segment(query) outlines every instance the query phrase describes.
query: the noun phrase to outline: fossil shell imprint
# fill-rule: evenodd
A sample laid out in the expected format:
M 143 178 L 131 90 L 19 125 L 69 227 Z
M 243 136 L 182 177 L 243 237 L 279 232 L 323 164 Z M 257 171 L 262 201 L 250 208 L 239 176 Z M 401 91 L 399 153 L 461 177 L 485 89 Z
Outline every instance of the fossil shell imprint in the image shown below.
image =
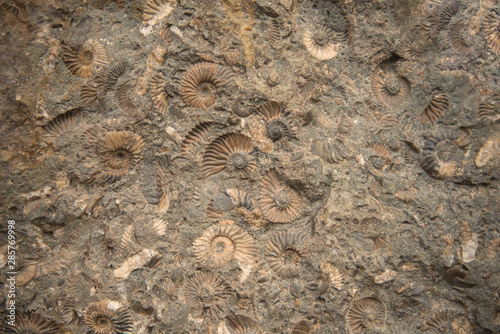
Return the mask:
M 260 204 L 262 212 L 265 218 L 275 223 L 287 223 L 291 222 L 300 216 L 302 210 L 305 204 L 304 200 L 298 192 L 298 191 L 291 187 L 280 183 L 274 171 L 270 170 L 261 178 L 260 185 Z
M 379 330 L 384 327 L 386 318 L 386 311 L 384 305 L 379 300 L 369 297 L 355 301 L 350 307 L 347 313 L 346 318 L 349 328 L 352 333 L 362 333 L 368 330 Z
M 258 257 L 258 246 L 257 242 L 253 237 L 240 227 L 230 220 L 226 220 L 214 225 L 205 231 L 202 236 L 196 239 L 193 243 L 193 250 L 196 258 L 200 265 L 207 268 L 220 268 L 228 264 L 231 260 L 235 259 L 240 263 L 254 264 Z
M 239 171 L 244 177 L 248 177 L 257 171 L 257 160 L 255 156 L 256 152 L 256 148 L 250 138 L 244 135 L 236 133 L 230 133 L 219 137 L 209 144 L 204 154 L 201 169 L 205 177 L 207 177 L 226 171 Z
M 224 302 L 234 294 L 231 288 L 220 276 L 208 271 L 196 272 L 192 277 L 190 277 L 184 286 L 183 294 L 186 304 L 194 308 L 200 309 L 206 317 L 213 319 L 221 318 L 224 311 Z
M 270 266 L 275 272 L 279 276 L 283 278 L 290 278 L 298 275 L 301 266 L 300 259 L 308 255 L 306 253 L 307 246 L 306 244 L 307 238 L 304 233 L 296 232 L 282 232 L 273 235 L 270 239 L 266 247 L 266 259 Z
M 108 334 L 112 333 L 117 334 L 121 334 L 132 333 L 133 329 L 133 325 L 132 318 L 128 310 L 119 303 L 111 300 L 102 300 L 104 301 L 94 302 L 87 306 L 83 320 L 86 325 L 91 329 L 93 334 Z
M 229 69 L 216 64 L 204 62 L 193 65 L 183 76 L 181 86 L 183 100 L 191 106 L 198 108 L 206 109 L 212 105 L 216 100 L 216 90 L 232 82 L 233 80 L 233 74 Z

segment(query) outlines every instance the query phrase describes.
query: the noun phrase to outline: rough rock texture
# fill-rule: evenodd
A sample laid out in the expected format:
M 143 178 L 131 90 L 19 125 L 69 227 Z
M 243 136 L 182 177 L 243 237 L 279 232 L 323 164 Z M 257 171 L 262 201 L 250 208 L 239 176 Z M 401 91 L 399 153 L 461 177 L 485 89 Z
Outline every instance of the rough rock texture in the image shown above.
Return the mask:
M 499 267 L 500 67 L 500 9 L 495 1 L 435 0 L 87 0 L 2 0 L 0 50 L 0 218 L 0 270 L 7 272 L 7 220 L 16 220 L 17 308 L 21 322 L 52 321 L 64 333 L 97 333 L 96 311 L 115 328 L 113 333 L 412 333 L 495 333 L 500 331 Z M 217 266 L 204 268 L 195 255 L 192 243 L 206 233 L 195 254 L 217 258 Z M 240 226 L 218 236 L 204 231 L 222 221 Z M 4 274 L 0 279 L 2 291 L 8 289 Z M 253 239 L 258 243 L 258 257 L 254 258 Z M 3 301 L 0 310 L 3 319 L 6 313 Z

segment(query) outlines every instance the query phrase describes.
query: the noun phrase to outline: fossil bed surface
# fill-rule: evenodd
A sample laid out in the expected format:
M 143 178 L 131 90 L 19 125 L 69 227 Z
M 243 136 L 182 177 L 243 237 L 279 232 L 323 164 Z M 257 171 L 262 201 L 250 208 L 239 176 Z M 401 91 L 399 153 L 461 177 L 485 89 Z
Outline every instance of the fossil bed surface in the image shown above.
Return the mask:
M 1 290 L 6 291 L 8 220 L 16 220 L 17 330 L 5 325 L 6 333 L 23 333 L 31 326 L 41 333 L 500 333 L 499 187 L 500 147 L 500 6 L 495 0 L 309 0 L 66 0 L 3 0 L 1 4 L 0 67 L 0 241 Z M 0 313 L 5 319 L 7 295 L 1 292 Z

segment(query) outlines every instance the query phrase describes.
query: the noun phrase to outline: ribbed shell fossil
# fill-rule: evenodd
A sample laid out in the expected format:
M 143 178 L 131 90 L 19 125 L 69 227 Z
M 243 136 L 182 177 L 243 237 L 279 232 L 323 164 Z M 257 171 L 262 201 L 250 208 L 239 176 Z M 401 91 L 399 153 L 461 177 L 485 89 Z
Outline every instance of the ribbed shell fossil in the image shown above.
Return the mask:
M 232 189 L 227 189 L 223 192 L 220 193 L 213 198 L 207 207 L 206 211 L 208 219 L 218 219 L 222 217 L 225 213 L 230 211 L 235 208 L 240 207 L 244 208 L 249 211 L 253 211 L 257 209 L 256 208 L 253 199 L 244 191 L 237 188 Z
M 112 89 L 120 77 L 124 74 L 126 70 L 126 66 L 125 63 L 119 63 L 114 65 L 106 72 L 106 73 L 104 77 L 104 82 L 105 90 L 108 91 Z
M 303 320 L 303 321 L 298 322 L 293 328 L 291 334 L 310 334 L 313 329 L 311 326 L 308 322 Z
M 379 330 L 385 326 L 386 312 L 384 305 L 378 300 L 374 298 L 368 297 L 355 301 L 350 307 L 346 316 L 347 323 L 351 332 L 354 333 L 361 333 L 372 330 L 372 331 Z
M 224 304 L 233 294 L 231 287 L 219 276 L 211 272 L 206 271 L 202 271 L 194 274 L 185 284 L 183 294 L 186 304 L 194 308 L 200 309 L 206 317 L 213 319 L 221 318 L 224 312 Z
M 423 149 L 422 149 L 420 166 L 432 176 L 438 179 L 445 179 L 454 175 L 457 168 L 457 162 L 454 161 L 459 151 L 459 148 L 457 143 L 459 139 L 458 132 L 455 130 L 439 129 L 434 137 L 425 141 Z
M 233 80 L 233 73 L 227 68 L 211 63 L 199 63 L 192 66 L 183 76 L 181 86 L 183 100 L 191 106 L 194 107 L 206 109 L 216 101 L 216 90 L 232 82 Z
M 159 71 L 152 76 L 150 82 L 149 87 L 151 98 L 153 99 L 155 106 L 161 113 L 165 113 L 168 105 L 168 96 L 165 90 L 166 81 L 163 75 Z
M 20 14 L 20 10 L 19 7 L 13 4 L 3 1 L 0 4 L 0 11 L 6 13 L 8 13 L 12 15 L 17 18 Z
M 173 9 L 177 3 L 177 0 L 149 0 L 146 4 L 143 11 L 143 21 L 148 23 L 151 26 L 155 25 L 156 23 L 161 21 L 168 16 Z
M 396 197 L 401 201 L 405 203 L 409 203 L 414 201 L 417 196 L 418 192 L 418 190 L 416 188 L 412 187 L 413 188 L 405 189 L 398 189 L 395 194 Z
M 496 93 L 490 98 L 480 104 L 478 110 L 477 114 L 479 119 L 484 122 L 496 122 L 500 120 L 500 94 Z
M 436 32 L 437 33 L 442 30 L 447 26 L 451 19 L 458 11 L 458 4 L 456 0 L 451 0 L 446 2 L 445 2 L 438 8 L 437 12 L 432 15 L 429 19 L 431 22 Z
M 237 334 L 261 334 L 262 332 L 258 326 L 257 322 L 248 317 L 240 315 L 234 315 L 232 316 L 228 316 L 226 319 L 227 326 Z
M 269 27 L 269 42 L 271 46 L 275 49 L 277 49 L 279 45 L 279 42 L 281 38 L 281 33 L 280 24 L 278 20 L 272 19 L 274 20 L 270 20 Z
M 107 65 L 109 61 L 104 47 L 96 41 L 92 40 L 87 40 L 80 48 L 73 48 L 63 44 L 63 58 L 66 65 L 72 74 L 85 78 L 87 78 L 94 75 L 94 70 L 99 66 Z
M 395 106 L 401 105 L 404 102 L 410 97 L 411 91 L 411 86 L 407 79 L 394 73 L 391 71 L 383 71 L 382 69 L 378 69 L 374 74 L 372 78 L 371 86 L 373 94 L 381 101 L 390 105 Z
M 256 156 L 257 150 L 250 138 L 244 135 L 236 133 L 230 133 L 219 137 L 209 144 L 204 154 L 201 169 L 205 177 L 208 177 L 226 171 L 239 171 L 244 177 L 248 177 L 256 172 L 258 168 Z
M 327 262 L 323 262 L 320 267 L 321 270 L 329 277 L 331 285 L 335 288 L 335 289 L 340 290 L 344 287 L 344 279 L 338 268 L 331 264 Z
M 76 127 L 78 121 L 76 111 L 71 110 L 59 115 L 44 127 L 44 129 L 46 132 L 45 138 L 50 142 L 54 142 L 64 133 L 70 131 Z
M 87 104 L 91 104 L 98 101 L 100 97 L 99 91 L 99 87 L 100 88 L 98 84 L 94 82 L 89 82 L 83 85 L 82 86 L 80 92 L 80 97 L 83 103 Z
M 142 157 L 142 153 L 144 146 L 144 141 L 139 135 L 126 131 L 111 131 L 106 133 L 103 137 L 99 139 L 96 145 L 96 150 L 101 159 L 102 164 L 106 167 L 108 172 L 117 175 L 123 175 L 127 173 L 128 167 L 140 161 Z
M 28 334 L 32 333 L 41 334 L 60 334 L 64 333 L 60 330 L 58 325 L 54 322 L 48 319 L 44 318 L 37 313 L 30 313 L 26 314 L 17 314 L 15 322 L 15 326 L 11 326 L 7 323 L 3 328 L 0 325 L 0 329 L 4 330 L 4 334 Z
M 492 303 L 492 321 L 497 324 L 500 324 L 500 291 L 499 293 L 498 291 L 493 294 Z
M 346 33 L 337 32 L 325 26 L 313 29 L 305 29 L 303 37 L 303 42 L 307 50 L 311 55 L 320 60 L 326 60 L 334 58 L 337 54 L 340 48 L 340 43 L 346 40 Z
M 114 100 L 119 109 L 125 114 L 132 117 L 138 115 L 141 110 L 130 100 L 129 95 L 130 91 L 132 90 L 133 86 L 130 82 L 126 82 L 121 84 L 116 88 L 114 96 Z
M 463 56 L 467 56 L 471 55 L 474 51 L 474 47 L 471 42 L 467 41 L 464 35 L 467 27 L 461 22 L 455 22 L 448 30 L 447 39 L 449 44 L 454 51 L 458 54 Z
M 289 141 L 292 139 L 296 139 L 296 136 L 292 128 L 286 119 L 287 114 L 283 114 L 281 106 L 277 102 L 271 101 L 257 108 L 256 112 L 265 118 L 267 135 L 275 145 L 279 149 L 289 149 Z
M 133 329 L 133 323 L 131 315 L 127 309 L 117 302 L 109 300 L 102 301 L 91 303 L 85 310 L 84 322 L 91 330 L 91 334 L 119 334 L 132 333 Z
M 257 242 L 253 237 L 240 227 L 230 220 L 226 220 L 214 225 L 205 231 L 202 236 L 196 239 L 193 243 L 193 250 L 197 260 L 202 267 L 214 269 L 223 267 L 228 264 L 231 260 L 235 259 L 240 263 L 247 263 L 252 264 L 256 262 L 258 255 L 258 246 Z
M 266 260 L 277 275 L 283 278 L 290 278 L 299 274 L 299 270 L 301 266 L 300 259 L 306 256 L 307 243 L 307 237 L 304 233 L 287 231 L 275 234 L 271 237 L 266 247 Z
M 181 155 L 186 156 L 193 150 L 193 146 L 195 145 L 204 139 L 215 125 L 215 123 L 211 122 L 203 122 L 198 124 L 188 132 L 188 133 L 184 138 L 181 144 Z
M 496 54 L 500 53 L 500 16 L 493 11 L 490 11 L 486 16 L 483 21 L 483 27 L 484 35 L 487 41 L 489 46 Z
M 469 320 L 467 319 L 466 315 L 460 312 L 452 310 L 444 310 L 437 313 L 430 319 L 425 322 L 424 330 L 433 329 L 440 333 L 450 333 L 459 334 L 472 333 L 474 332 L 473 327 Z
M 325 141 L 313 140 L 311 147 L 311 153 L 319 157 L 326 162 L 333 164 L 343 160 L 347 156 L 345 142 L 349 133 L 349 123 L 345 117 L 340 122 L 337 128 L 337 131 L 334 138 L 329 138 Z
M 274 171 L 269 171 L 261 178 L 260 185 L 260 204 L 262 212 L 265 218 L 275 223 L 287 223 L 291 222 L 300 216 L 301 212 L 305 205 L 304 200 L 298 192 L 292 187 L 280 183 Z
M 372 147 L 373 147 L 374 154 L 368 158 L 366 163 L 368 171 L 373 174 L 379 176 L 384 175 L 385 171 L 391 162 L 391 158 L 388 150 L 384 145 L 379 143 L 375 143 Z
M 449 107 L 449 102 L 448 97 L 446 93 L 434 93 L 429 104 L 420 114 L 420 122 L 424 128 L 424 129 L 428 128 L 433 124 L 437 122 L 443 113 L 447 111 Z

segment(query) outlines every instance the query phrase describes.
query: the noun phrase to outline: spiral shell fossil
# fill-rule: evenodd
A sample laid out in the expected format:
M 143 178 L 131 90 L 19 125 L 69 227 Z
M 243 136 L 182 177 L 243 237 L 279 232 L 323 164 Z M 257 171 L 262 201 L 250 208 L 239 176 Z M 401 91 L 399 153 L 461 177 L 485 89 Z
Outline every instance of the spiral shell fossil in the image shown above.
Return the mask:
M 212 105 L 216 100 L 216 90 L 232 82 L 233 80 L 233 75 L 229 69 L 212 63 L 198 63 L 190 68 L 183 76 L 181 86 L 183 100 L 191 106 L 198 108 L 206 109 Z
M 25 314 L 17 314 L 14 327 L 7 323 L 3 328 L 1 326 L 0 328 L 3 329 L 5 334 L 21 334 L 26 333 L 49 334 L 61 334 L 63 333 L 59 328 L 57 324 L 51 320 L 44 318 L 38 313 L 29 313 Z
M 106 171 L 115 175 L 123 175 L 127 173 L 129 166 L 140 161 L 142 157 L 142 153 L 144 146 L 144 141 L 139 135 L 126 131 L 110 131 L 97 141 L 96 150 L 101 159 L 102 164 L 106 167 Z
M 202 236 L 196 239 L 193 243 L 193 250 L 196 258 L 201 266 L 212 269 L 220 268 L 228 264 L 231 260 L 235 259 L 240 263 L 247 263 L 251 264 L 255 263 L 258 256 L 258 248 L 257 241 L 249 234 L 237 225 L 232 220 L 226 220 L 214 225 L 205 231 Z
M 456 159 L 459 154 L 459 145 L 458 147 L 459 139 L 458 132 L 455 130 L 439 129 L 434 137 L 425 141 L 422 149 L 420 166 L 432 176 L 438 179 L 446 179 L 453 176 L 457 168 L 457 163 Z
M 384 145 L 379 143 L 375 143 L 372 147 L 374 152 L 374 154 L 368 158 L 366 163 L 368 171 L 373 174 L 379 176 L 383 175 L 391 163 L 391 158 L 388 150 Z
M 350 307 L 347 313 L 346 318 L 349 329 L 353 333 L 362 333 L 368 330 L 369 331 L 379 330 L 385 326 L 386 312 L 384 305 L 378 300 L 374 298 L 368 297 L 355 301 Z
M 129 116 L 133 117 L 139 114 L 140 110 L 130 99 L 129 95 L 133 88 L 133 86 L 130 82 L 126 82 L 121 84 L 116 88 L 114 97 L 116 104 L 123 113 Z
M 483 21 L 483 27 L 484 35 L 487 41 L 489 46 L 496 54 L 500 54 L 500 16 L 493 11 L 490 11 L 486 16 Z
M 331 285 L 335 288 L 335 289 L 340 290 L 344 287 L 344 278 L 337 267 L 328 262 L 323 262 L 320 267 L 321 270 L 329 277 Z
M 341 42 L 345 41 L 346 37 L 345 33 L 338 32 L 331 29 L 327 27 L 322 26 L 322 27 L 311 29 L 305 29 L 303 37 L 303 42 L 307 50 L 311 55 L 320 60 L 326 60 L 334 58 L 337 54 L 340 49 Z
M 280 232 L 282 233 L 275 234 L 271 237 L 266 247 L 266 260 L 277 275 L 283 278 L 290 278 L 299 274 L 299 270 L 301 266 L 300 259 L 307 256 L 306 249 L 307 251 L 307 238 L 305 234 L 300 232 Z
M 132 318 L 128 310 L 119 303 L 109 300 L 103 300 L 103 301 L 91 303 L 85 310 L 85 315 L 83 319 L 84 323 L 91 329 L 91 333 L 96 334 L 109 334 L 113 333 L 120 334 L 132 333 L 133 329 L 133 325 Z
M 402 76 L 399 76 L 391 71 L 383 71 L 382 69 L 378 69 L 373 76 L 371 85 L 373 94 L 381 101 L 390 105 L 395 106 L 401 105 L 404 102 L 410 97 L 411 91 L 411 87 L 407 79 Z
M 473 327 L 469 320 L 467 319 L 466 315 L 460 312 L 452 310 L 444 310 L 438 312 L 431 318 L 425 322 L 424 329 L 433 329 L 441 333 L 454 333 L 458 334 L 465 333 L 473 333 Z
M 248 177 L 256 172 L 258 168 L 256 156 L 257 151 L 250 138 L 244 135 L 236 133 L 230 133 L 219 137 L 209 144 L 204 154 L 201 168 L 205 178 L 225 171 L 236 171 L 240 173 L 245 177 Z
M 92 40 L 87 40 L 81 47 L 77 48 L 66 46 L 68 45 L 63 45 L 63 58 L 66 65 L 72 74 L 85 78 L 87 78 L 94 75 L 94 70 L 99 66 L 105 65 L 109 63 L 108 57 L 103 46 L 96 41 Z
M 219 276 L 211 272 L 206 271 L 202 271 L 194 274 L 185 284 L 183 294 L 186 304 L 196 309 L 200 309 L 207 318 L 213 319 L 222 318 L 224 311 L 224 302 L 234 294 L 230 286 Z
M 261 178 L 260 185 L 260 205 L 265 218 L 275 223 L 287 223 L 291 222 L 300 216 L 301 212 L 305 205 L 304 200 L 298 192 L 292 187 L 280 183 L 274 171 L 269 171 Z
M 464 35 L 465 34 L 466 26 L 461 22 L 457 22 L 451 26 L 448 31 L 447 39 L 449 44 L 454 51 L 458 54 L 464 56 L 469 56 L 474 52 L 474 48 L 473 44 L 469 41 L 467 41 Z
M 289 149 L 289 141 L 292 139 L 296 139 L 296 135 L 291 126 L 286 119 L 287 114 L 283 114 L 281 106 L 276 102 L 272 101 L 257 108 L 256 112 L 264 117 L 266 122 L 266 129 L 267 135 L 278 149 Z

